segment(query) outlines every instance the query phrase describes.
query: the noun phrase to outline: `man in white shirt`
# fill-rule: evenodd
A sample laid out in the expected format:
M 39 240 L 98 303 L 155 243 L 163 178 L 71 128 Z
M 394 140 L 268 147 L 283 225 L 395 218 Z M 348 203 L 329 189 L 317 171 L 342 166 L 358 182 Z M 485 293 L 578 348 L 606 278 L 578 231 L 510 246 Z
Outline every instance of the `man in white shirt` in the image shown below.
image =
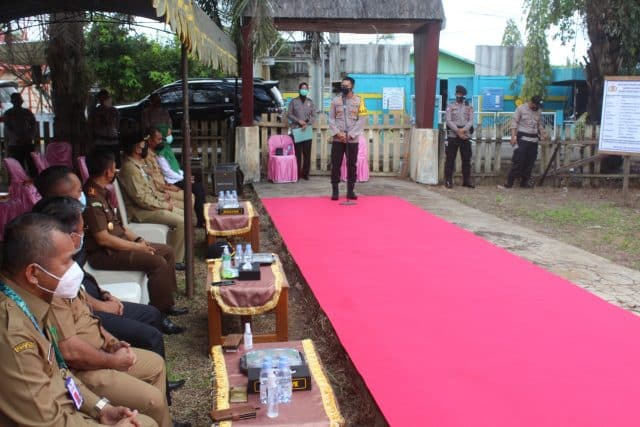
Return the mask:
M 148 133 L 148 144 L 150 149 L 157 154 L 155 158 L 165 180 L 167 185 L 177 187 L 184 190 L 184 171 L 178 168 L 177 171 L 171 165 L 169 161 L 163 154 L 166 150 L 161 132 L 158 128 L 152 127 Z M 204 228 L 205 224 L 204 213 L 205 191 L 202 182 L 195 182 L 193 176 L 191 176 L 192 190 L 194 197 L 194 208 L 196 213 L 197 223 L 195 227 Z

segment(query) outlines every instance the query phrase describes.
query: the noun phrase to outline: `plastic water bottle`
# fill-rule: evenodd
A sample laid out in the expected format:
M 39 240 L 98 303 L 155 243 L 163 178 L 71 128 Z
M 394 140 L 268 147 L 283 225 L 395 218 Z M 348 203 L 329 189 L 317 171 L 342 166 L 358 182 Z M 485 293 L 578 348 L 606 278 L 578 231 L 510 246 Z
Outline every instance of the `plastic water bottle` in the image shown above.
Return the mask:
M 260 404 L 267 404 L 267 392 L 268 386 L 267 382 L 269 373 L 272 372 L 272 362 L 270 357 L 265 357 L 262 361 L 262 365 L 259 377 L 260 390 Z
M 225 208 L 226 203 L 224 191 L 220 191 L 218 197 L 218 207 L 221 208 Z
M 241 244 L 237 244 L 234 258 L 234 262 L 235 268 L 236 268 L 240 269 L 243 261 L 243 253 L 242 246 Z
M 244 254 L 244 261 L 250 263 L 252 263 L 253 252 L 252 251 L 252 246 L 249 242 L 246 246 L 246 248 Z
M 231 192 L 227 190 L 225 193 L 225 197 L 227 205 L 227 207 L 233 207 L 233 201 L 232 197 Z
M 278 387 L 276 378 L 274 372 L 271 370 L 268 375 L 267 380 L 267 417 L 272 418 L 278 417 Z
M 289 366 L 288 359 L 284 356 L 280 356 L 278 363 L 277 375 L 278 389 L 278 402 L 287 404 L 291 403 L 292 395 L 292 375 L 291 370 Z
M 245 328 L 243 340 L 244 344 L 244 350 L 251 350 L 253 347 L 253 338 L 250 323 L 246 322 L 248 323 L 245 323 Z
M 226 279 L 231 277 L 231 256 L 230 254 L 228 245 L 225 245 L 222 256 L 222 267 L 221 276 Z
M 234 202 L 234 207 L 238 208 L 239 206 L 239 202 L 237 192 L 238 191 L 234 190 L 232 191 L 232 195 Z

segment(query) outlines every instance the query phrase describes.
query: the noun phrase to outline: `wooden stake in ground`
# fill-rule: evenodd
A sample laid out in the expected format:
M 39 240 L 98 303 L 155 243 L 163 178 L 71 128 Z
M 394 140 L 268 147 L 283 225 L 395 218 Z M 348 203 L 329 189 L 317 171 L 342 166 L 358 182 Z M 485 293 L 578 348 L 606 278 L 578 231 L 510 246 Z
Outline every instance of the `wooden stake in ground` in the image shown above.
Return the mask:
M 403 160 L 402 167 L 400 173 L 400 177 L 405 178 L 408 176 L 409 168 L 409 159 L 410 151 L 411 137 L 413 129 L 409 129 L 408 131 L 405 131 L 405 148 L 403 156 Z

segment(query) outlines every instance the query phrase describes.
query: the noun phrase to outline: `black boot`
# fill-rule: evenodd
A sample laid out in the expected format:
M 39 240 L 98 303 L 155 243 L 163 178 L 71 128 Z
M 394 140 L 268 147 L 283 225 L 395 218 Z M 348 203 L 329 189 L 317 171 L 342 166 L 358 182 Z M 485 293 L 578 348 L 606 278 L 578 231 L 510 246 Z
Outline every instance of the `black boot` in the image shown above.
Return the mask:
M 348 189 L 347 194 L 347 199 L 353 200 L 357 200 L 357 196 L 354 191 L 355 183 L 351 182 L 350 181 L 347 185 Z
M 512 188 L 514 184 L 514 178 L 510 176 L 509 176 L 506 183 L 505 183 L 504 187 L 507 188 Z
M 331 200 L 337 200 L 339 199 L 339 195 L 338 184 L 336 183 L 332 183 L 332 193 Z

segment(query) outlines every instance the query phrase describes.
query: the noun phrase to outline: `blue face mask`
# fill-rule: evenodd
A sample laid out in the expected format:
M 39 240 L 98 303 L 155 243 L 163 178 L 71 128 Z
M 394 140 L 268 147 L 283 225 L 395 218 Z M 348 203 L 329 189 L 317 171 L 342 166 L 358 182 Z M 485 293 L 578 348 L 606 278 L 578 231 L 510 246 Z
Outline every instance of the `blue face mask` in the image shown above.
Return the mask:
M 87 203 L 86 199 L 86 196 L 84 192 L 81 192 L 80 198 L 78 200 L 83 206 L 83 212 L 86 208 Z
M 171 135 L 167 135 L 165 139 L 165 141 L 167 144 L 171 144 L 173 140 L 173 136 Z

